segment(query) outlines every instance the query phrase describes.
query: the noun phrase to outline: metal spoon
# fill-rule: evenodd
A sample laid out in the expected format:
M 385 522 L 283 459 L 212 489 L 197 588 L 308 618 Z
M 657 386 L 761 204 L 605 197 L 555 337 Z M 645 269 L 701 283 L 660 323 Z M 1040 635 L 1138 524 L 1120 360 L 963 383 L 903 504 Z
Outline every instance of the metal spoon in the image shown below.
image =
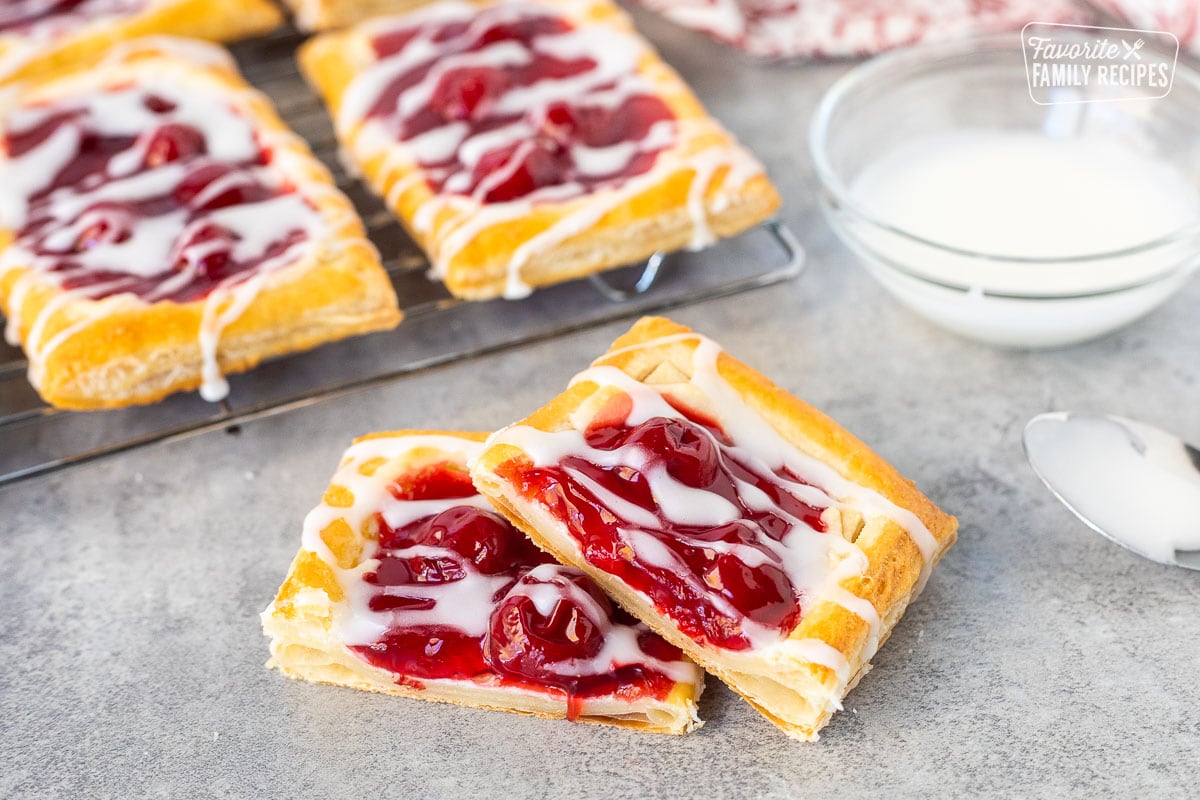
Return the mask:
M 1174 436 L 1149 425 L 1116 416 L 1065 412 L 1043 413 L 1031 419 L 1024 429 L 1023 439 L 1026 456 L 1041 480 L 1077 517 L 1108 539 L 1140 555 L 1160 563 L 1200 570 L 1200 450 Z

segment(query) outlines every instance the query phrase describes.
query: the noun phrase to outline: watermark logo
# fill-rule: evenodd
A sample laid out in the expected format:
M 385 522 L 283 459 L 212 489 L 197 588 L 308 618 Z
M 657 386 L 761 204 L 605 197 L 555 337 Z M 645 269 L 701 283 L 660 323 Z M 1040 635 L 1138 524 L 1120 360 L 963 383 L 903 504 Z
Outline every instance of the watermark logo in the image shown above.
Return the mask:
M 1034 102 L 1043 105 L 1162 98 L 1169 94 L 1173 81 L 1179 46 L 1178 39 L 1172 33 L 1160 31 L 1032 22 L 1022 29 L 1021 35 L 1030 95 Z

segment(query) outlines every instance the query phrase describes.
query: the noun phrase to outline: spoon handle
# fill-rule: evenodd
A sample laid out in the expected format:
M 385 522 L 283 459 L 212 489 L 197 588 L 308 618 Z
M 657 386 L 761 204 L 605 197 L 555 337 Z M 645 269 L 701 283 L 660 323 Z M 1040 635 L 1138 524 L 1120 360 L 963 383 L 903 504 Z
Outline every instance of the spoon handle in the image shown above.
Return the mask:
M 1200 472 L 1200 449 L 1198 449 L 1185 442 L 1184 447 L 1185 452 L 1191 462 L 1198 472 Z

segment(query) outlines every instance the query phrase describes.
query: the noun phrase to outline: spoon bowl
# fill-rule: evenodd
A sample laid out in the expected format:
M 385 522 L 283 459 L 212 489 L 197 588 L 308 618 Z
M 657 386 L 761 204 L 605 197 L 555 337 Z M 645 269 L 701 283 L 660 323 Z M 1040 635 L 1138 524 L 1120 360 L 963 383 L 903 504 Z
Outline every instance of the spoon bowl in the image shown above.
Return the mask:
M 1023 441 L 1026 456 L 1038 477 L 1073 514 L 1106 538 L 1146 558 L 1164 564 L 1200 570 L 1200 450 L 1156 427 L 1117 416 L 1071 412 L 1054 412 L 1037 415 L 1024 428 Z

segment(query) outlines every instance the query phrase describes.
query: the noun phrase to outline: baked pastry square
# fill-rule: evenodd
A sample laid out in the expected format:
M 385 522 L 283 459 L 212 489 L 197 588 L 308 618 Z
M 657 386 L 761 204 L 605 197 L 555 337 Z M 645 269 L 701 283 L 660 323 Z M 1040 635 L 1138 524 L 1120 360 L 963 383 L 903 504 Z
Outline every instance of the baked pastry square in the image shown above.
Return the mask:
M 268 664 L 295 678 L 427 700 L 675 734 L 697 728 L 696 702 L 703 688 L 703 673 L 677 650 L 612 604 L 581 571 L 557 565 L 496 513 L 471 485 L 466 462 L 480 453 L 486 434 L 430 431 L 402 431 L 361 437 L 346 453 L 322 501 L 304 520 L 302 547 L 274 601 L 261 617 L 273 653 Z
M 345 153 L 429 255 L 434 272 L 456 296 L 472 299 L 525 296 L 534 288 L 642 260 L 658 251 L 702 247 L 759 223 L 775 210 L 780 200 L 759 163 L 705 112 L 685 84 L 634 31 L 627 15 L 605 0 L 570 2 L 509 0 L 484 4 L 441 2 L 404 15 L 373 20 L 348 31 L 318 36 L 299 51 L 302 70 L 329 103 Z
M 400 319 L 395 295 L 353 208 L 303 142 L 287 130 L 266 99 L 246 86 L 223 49 L 195 41 L 173 43 L 158 38 L 130 43 L 71 74 L 19 84 L 0 99 L 0 299 L 10 342 L 24 344 L 31 381 L 48 403 L 67 408 L 88 409 L 152 402 L 176 391 L 200 387 L 207 399 L 219 399 L 228 390 L 222 374 L 247 369 L 263 359 L 359 333 L 393 327 Z
M 61 69 L 75 62 L 92 58 L 116 42 L 152 35 L 182 36 L 219 41 L 230 41 L 270 31 L 282 23 L 283 16 L 271 0 L 13 0 L 0 5 L 0 83 L 21 80 Z
M 645 318 L 615 342 L 611 350 L 574 379 L 568 390 L 528 418 L 495 434 L 471 471 L 477 487 L 518 527 L 561 562 L 582 568 L 617 602 L 725 682 L 789 735 L 811 741 L 868 667 L 869 661 L 923 585 L 930 569 L 955 539 L 957 524 L 872 451 L 837 424 L 728 355 L 712 341 L 664 318 Z

